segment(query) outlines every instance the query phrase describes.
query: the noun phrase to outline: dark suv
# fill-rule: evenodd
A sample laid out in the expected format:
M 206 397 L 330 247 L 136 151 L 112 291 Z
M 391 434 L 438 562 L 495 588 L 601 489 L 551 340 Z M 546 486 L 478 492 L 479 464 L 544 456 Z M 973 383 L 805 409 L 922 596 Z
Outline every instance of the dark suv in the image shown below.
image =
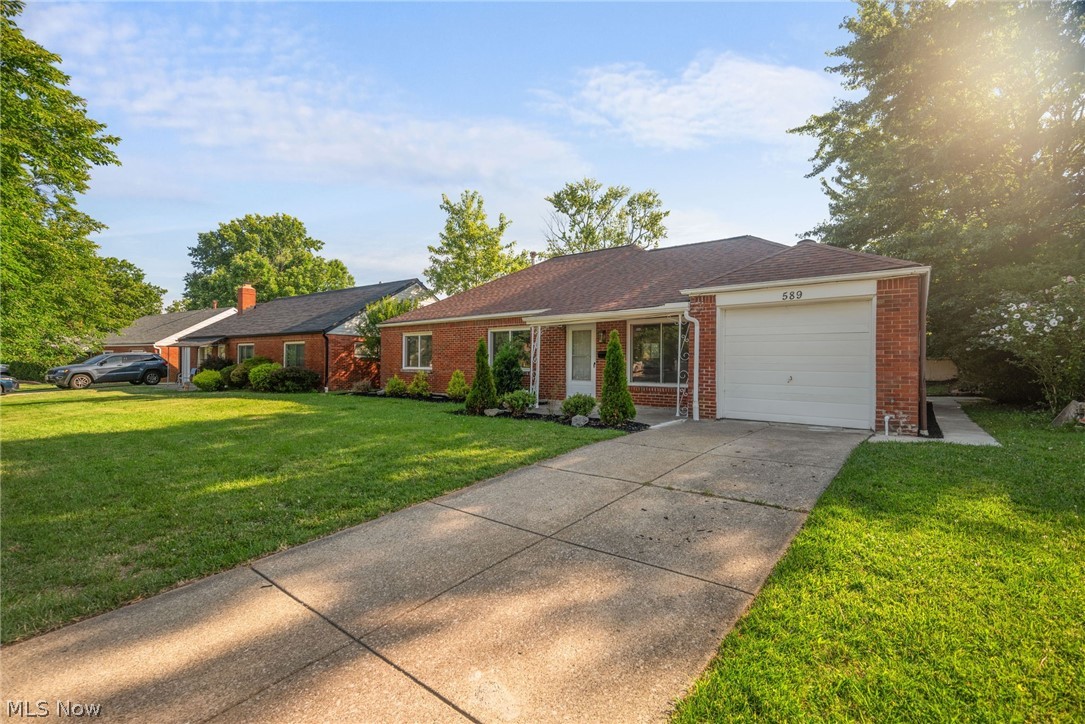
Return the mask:
M 45 375 L 45 381 L 63 388 L 83 389 L 94 383 L 117 382 L 127 381 L 133 384 L 157 385 L 167 374 L 168 366 L 165 360 L 156 353 L 106 353 L 95 356 L 81 363 L 48 369 Z

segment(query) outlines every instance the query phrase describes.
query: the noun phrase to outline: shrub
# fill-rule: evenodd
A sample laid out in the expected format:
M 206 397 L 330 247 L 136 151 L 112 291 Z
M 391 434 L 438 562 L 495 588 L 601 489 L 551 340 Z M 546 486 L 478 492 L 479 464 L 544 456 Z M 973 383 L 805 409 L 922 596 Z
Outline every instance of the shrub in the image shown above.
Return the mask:
M 199 368 L 200 371 L 209 370 L 221 371 L 224 368 L 230 365 L 232 363 L 226 357 L 218 356 L 208 356 L 202 363 Z
M 271 374 L 282 367 L 277 363 L 270 362 L 255 366 L 248 373 L 247 378 L 252 389 L 261 392 L 267 392 L 272 391 L 271 384 Z
M 430 386 L 428 376 L 424 371 L 419 371 L 413 377 L 407 388 L 407 393 L 410 397 L 418 399 L 427 399 L 430 395 Z
M 571 417 L 579 415 L 584 416 L 588 416 L 594 409 L 597 403 L 596 399 L 592 396 L 585 394 L 579 393 L 571 396 L 564 401 L 561 408 L 564 416 Z
M 277 367 L 271 371 L 267 383 L 270 391 L 287 393 L 310 392 L 316 389 L 320 382 L 320 374 L 312 370 L 295 366 L 285 367 Z
M 47 365 L 30 362 L 22 362 L 16 361 L 8 364 L 8 374 L 18 380 L 25 381 L 34 381 L 43 382 L 45 373 L 48 368 Z
M 365 379 L 359 380 L 353 383 L 351 390 L 353 393 L 360 394 L 367 394 L 372 391 L 373 387 L 372 379 L 366 378 Z
M 465 409 L 470 414 L 481 415 L 486 409 L 496 407 L 497 401 L 496 389 L 488 361 L 488 352 L 485 339 L 480 339 L 476 352 L 476 369 L 471 388 L 465 400 Z
M 273 362 L 268 358 L 257 355 L 242 362 L 235 366 L 231 373 L 231 387 L 242 388 L 250 386 L 249 373 L 256 367 Z
M 501 346 L 494 358 L 493 375 L 497 395 L 502 395 L 522 389 L 523 374 L 520 359 L 520 349 L 509 342 Z
M 222 390 L 224 386 L 221 373 L 216 370 L 203 370 L 192 377 L 192 382 L 199 390 L 208 392 Z
M 452 374 L 447 388 L 446 393 L 451 400 L 459 402 L 464 400 L 468 393 L 469 388 L 464 375 L 461 370 L 456 369 Z
M 528 408 L 534 406 L 536 402 L 536 398 L 533 392 L 521 389 L 504 394 L 500 400 L 502 406 L 509 410 L 512 416 L 518 418 L 524 416 Z
M 636 413 L 633 401 L 626 382 L 626 365 L 618 334 L 612 329 L 605 359 L 604 379 L 600 404 L 600 418 L 607 426 L 617 426 L 635 417 Z
M 1042 387 L 1044 399 L 1053 414 L 1085 389 L 1085 345 L 1081 342 L 1085 334 L 1085 284 L 1079 284 L 1070 276 L 1051 288 L 1022 299 L 1020 294 L 1004 294 L 999 305 L 982 311 L 978 317 L 989 326 L 972 341 L 976 346 L 1004 351 L 1013 355 L 1015 363 L 1028 370 Z
M 391 397 L 406 397 L 408 393 L 408 384 L 396 375 L 394 375 L 387 383 L 385 387 L 385 395 Z
M 232 373 L 236 366 L 237 365 L 229 365 L 219 370 L 219 372 L 222 378 L 223 386 L 225 388 L 230 388 L 232 385 Z

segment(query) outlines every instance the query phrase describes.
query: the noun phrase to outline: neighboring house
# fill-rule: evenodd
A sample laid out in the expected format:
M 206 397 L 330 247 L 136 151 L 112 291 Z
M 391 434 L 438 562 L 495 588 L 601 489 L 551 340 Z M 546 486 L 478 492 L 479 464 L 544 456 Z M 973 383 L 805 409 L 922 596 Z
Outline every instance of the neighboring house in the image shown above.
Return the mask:
M 319 373 L 322 387 L 335 390 L 348 389 L 356 382 L 363 379 L 378 380 L 379 360 L 369 353 L 354 328 L 366 306 L 387 296 L 399 298 L 417 298 L 426 304 L 434 299 L 433 295 L 417 278 L 277 299 L 257 304 L 255 287 L 246 284 L 238 288 L 237 314 L 185 337 L 180 342 L 185 348 L 181 368 L 189 372 L 210 355 L 224 356 L 234 364 L 259 355 L 282 365 L 304 367 Z M 197 350 L 193 357 L 189 350 Z
M 156 352 L 166 360 L 169 366 L 166 382 L 176 382 L 180 379 L 182 349 L 177 343 L 180 337 L 192 334 L 199 330 L 235 314 L 236 310 L 232 308 L 217 308 L 149 315 L 139 318 L 128 327 L 105 339 L 103 352 Z
M 420 369 L 429 373 L 434 390 L 443 390 L 456 368 L 472 378 L 477 340 L 486 338 L 491 349 L 510 340 L 522 346 L 526 382 L 542 399 L 559 400 L 578 392 L 600 396 L 607 339 L 616 329 L 627 357 L 626 375 L 634 401 L 639 405 L 671 406 L 696 418 L 729 418 L 789 422 L 879 430 L 888 414 L 893 431 L 915 432 L 927 427 L 922 367 L 925 354 L 925 314 L 929 266 L 822 245 L 806 239 L 791 247 L 747 235 L 722 240 L 650 250 L 629 246 L 557 257 L 388 321 L 382 327 L 382 384 L 395 374 L 408 378 Z

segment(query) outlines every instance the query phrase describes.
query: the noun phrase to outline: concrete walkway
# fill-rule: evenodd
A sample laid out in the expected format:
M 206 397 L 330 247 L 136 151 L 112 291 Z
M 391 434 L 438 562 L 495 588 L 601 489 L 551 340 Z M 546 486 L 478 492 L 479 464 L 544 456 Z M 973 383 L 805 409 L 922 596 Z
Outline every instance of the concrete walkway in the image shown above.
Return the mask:
M 961 402 L 978 400 L 984 398 L 967 398 L 943 396 L 935 396 L 927 398 L 932 404 L 936 421 L 943 434 L 943 438 L 933 438 L 913 436 L 901 436 L 876 434 L 870 438 L 870 442 L 904 442 L 908 443 L 935 442 L 980 446 L 1000 446 L 999 442 L 968 417 L 961 407 Z
M 680 423 L 589 446 L 106 614 L 3 649 L 3 699 L 44 703 L 54 716 L 61 702 L 101 706 L 99 720 L 156 722 L 461 721 L 659 721 L 707 665 L 720 642 L 749 604 L 849 452 L 870 433 L 757 423 L 721 422 Z

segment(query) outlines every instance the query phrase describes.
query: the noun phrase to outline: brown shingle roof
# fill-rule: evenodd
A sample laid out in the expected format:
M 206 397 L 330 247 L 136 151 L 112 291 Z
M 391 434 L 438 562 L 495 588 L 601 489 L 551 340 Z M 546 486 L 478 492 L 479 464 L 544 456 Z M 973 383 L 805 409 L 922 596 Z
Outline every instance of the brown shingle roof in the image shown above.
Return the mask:
M 628 246 L 552 258 L 523 270 L 418 309 L 389 321 L 396 323 L 544 310 L 548 315 L 599 312 L 652 307 L 668 303 L 686 301 L 681 289 L 700 285 L 717 276 L 788 248 L 778 243 L 747 235 L 727 239 L 649 250 Z
M 718 287 L 795 279 L 814 278 L 859 273 L 884 271 L 923 266 L 918 263 L 821 244 L 805 239 L 794 246 L 755 261 L 743 267 L 734 269 L 700 284 L 689 284 L 682 287 L 688 289 Z
M 132 324 L 114 334 L 108 335 L 103 342 L 107 346 L 140 345 L 153 345 L 203 321 L 222 314 L 227 309 L 209 308 L 207 309 L 148 315 L 135 320 Z

